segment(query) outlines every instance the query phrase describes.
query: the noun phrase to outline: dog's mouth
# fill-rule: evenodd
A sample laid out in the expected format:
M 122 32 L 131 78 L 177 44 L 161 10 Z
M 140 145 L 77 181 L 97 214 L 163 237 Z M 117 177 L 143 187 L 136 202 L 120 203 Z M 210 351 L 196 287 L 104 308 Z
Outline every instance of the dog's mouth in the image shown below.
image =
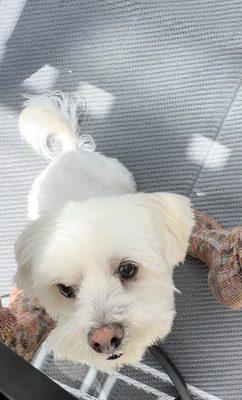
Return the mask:
M 106 359 L 109 360 L 114 360 L 119 358 L 124 354 L 121 353 L 119 354 L 112 354 Z

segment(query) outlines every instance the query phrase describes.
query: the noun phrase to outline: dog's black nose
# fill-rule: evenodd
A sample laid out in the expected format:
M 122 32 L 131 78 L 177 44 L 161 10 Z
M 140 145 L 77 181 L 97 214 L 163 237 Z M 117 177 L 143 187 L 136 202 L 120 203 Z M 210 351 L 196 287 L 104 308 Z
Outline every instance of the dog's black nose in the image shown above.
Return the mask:
M 118 324 L 114 324 L 116 325 L 112 325 L 104 326 L 100 328 L 93 329 L 89 332 L 88 336 L 88 340 L 89 344 L 92 348 L 94 350 L 99 353 L 103 353 L 112 354 L 120 345 L 121 344 L 124 333 L 123 327 Z

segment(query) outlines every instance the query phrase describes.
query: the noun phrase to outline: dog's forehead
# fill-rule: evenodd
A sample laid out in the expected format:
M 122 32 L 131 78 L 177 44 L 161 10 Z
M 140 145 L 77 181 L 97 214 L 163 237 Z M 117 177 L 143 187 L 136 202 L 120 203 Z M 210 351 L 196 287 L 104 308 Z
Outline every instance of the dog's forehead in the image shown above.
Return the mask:
M 78 217 L 91 222 L 96 223 L 101 222 L 111 217 L 115 219 L 123 219 L 127 222 L 132 215 L 133 219 L 139 219 L 147 217 L 147 211 L 136 202 L 134 197 L 131 193 L 130 195 L 118 196 L 105 197 L 93 198 L 88 200 L 84 202 L 71 202 L 66 205 L 63 210 L 61 216 L 66 218 L 71 219 Z
M 154 227 L 147 211 L 144 207 L 140 207 L 132 200 L 132 196 L 119 196 L 110 198 L 98 198 L 82 203 L 69 203 L 60 216 L 59 226 L 61 230 L 65 228 L 65 240 L 76 246 L 79 245 L 83 247 L 88 251 L 99 250 L 102 254 L 109 251 L 110 248 L 114 249 L 120 249 L 132 247 L 137 243 L 147 242 L 147 239 L 155 234 Z M 136 238 L 135 243 L 129 241 Z
M 45 256 L 54 265 L 58 265 L 58 271 L 68 276 L 78 277 L 84 275 L 91 270 L 98 270 L 106 275 L 114 263 L 124 259 L 131 259 L 137 261 L 147 254 L 151 255 L 153 246 L 156 239 L 153 231 L 150 225 L 149 219 L 142 209 L 136 208 L 132 203 L 128 204 L 118 199 L 110 199 L 104 202 L 102 198 L 85 204 L 79 203 L 71 203 L 60 213 L 54 234 L 52 236 L 48 252 Z

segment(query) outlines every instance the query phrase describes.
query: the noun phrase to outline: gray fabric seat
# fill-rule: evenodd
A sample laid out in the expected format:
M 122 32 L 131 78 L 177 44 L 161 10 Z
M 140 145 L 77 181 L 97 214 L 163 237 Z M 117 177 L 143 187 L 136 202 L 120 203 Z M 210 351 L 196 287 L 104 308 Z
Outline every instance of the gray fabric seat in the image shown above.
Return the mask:
M 147 2 L 143 1 L 51 0 L 3 0 L 0 5 L 1 20 L 0 53 L 0 107 L 1 141 L 0 178 L 1 187 L 0 208 L 0 257 L 1 273 L 0 294 L 8 292 L 12 285 L 11 281 L 16 267 L 13 256 L 13 242 L 25 223 L 27 196 L 32 181 L 45 164 L 19 137 L 16 123 L 23 93 L 41 93 L 56 88 L 69 91 L 81 90 L 86 103 L 86 116 L 82 126 L 83 133 L 90 133 L 96 141 L 98 150 L 120 159 L 134 173 L 140 190 L 148 191 L 167 190 L 189 195 L 195 207 L 210 213 L 226 226 L 242 224 L 241 196 L 242 192 L 242 133 L 241 42 L 242 2 L 235 0 L 167 0 Z M 184 266 L 176 267 L 175 282 L 182 294 L 177 296 L 177 315 L 173 330 L 165 342 L 164 347 L 190 384 L 225 400 L 240 400 L 242 396 L 241 378 L 242 364 L 242 314 L 219 305 L 208 291 L 206 282 L 207 268 L 197 261 L 187 259 Z M 137 398 L 140 389 L 129 392 L 123 380 L 108 398 Z M 54 363 L 48 357 L 46 370 L 54 379 L 60 376 L 55 371 Z M 148 374 L 148 381 L 154 379 Z M 64 381 L 71 386 L 71 380 Z M 125 373 L 132 375 L 128 368 Z

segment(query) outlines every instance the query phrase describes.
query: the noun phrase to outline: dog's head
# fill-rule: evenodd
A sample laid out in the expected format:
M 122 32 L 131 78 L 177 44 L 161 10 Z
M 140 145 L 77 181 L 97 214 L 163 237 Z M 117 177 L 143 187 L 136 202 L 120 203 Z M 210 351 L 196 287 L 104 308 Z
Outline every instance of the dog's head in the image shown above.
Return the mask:
M 147 346 L 164 337 L 169 333 L 174 316 L 174 288 L 172 280 L 173 266 L 184 259 L 193 223 L 193 216 L 189 201 L 183 196 L 164 193 L 154 194 L 131 194 L 115 197 L 91 199 L 83 203 L 71 202 L 55 214 L 42 217 L 30 224 L 16 242 L 16 256 L 18 267 L 16 278 L 18 286 L 31 295 L 37 296 L 46 309 L 57 321 L 57 325 L 49 337 L 49 342 L 57 357 L 86 362 L 104 370 L 109 370 L 123 364 L 135 362 L 141 358 Z

